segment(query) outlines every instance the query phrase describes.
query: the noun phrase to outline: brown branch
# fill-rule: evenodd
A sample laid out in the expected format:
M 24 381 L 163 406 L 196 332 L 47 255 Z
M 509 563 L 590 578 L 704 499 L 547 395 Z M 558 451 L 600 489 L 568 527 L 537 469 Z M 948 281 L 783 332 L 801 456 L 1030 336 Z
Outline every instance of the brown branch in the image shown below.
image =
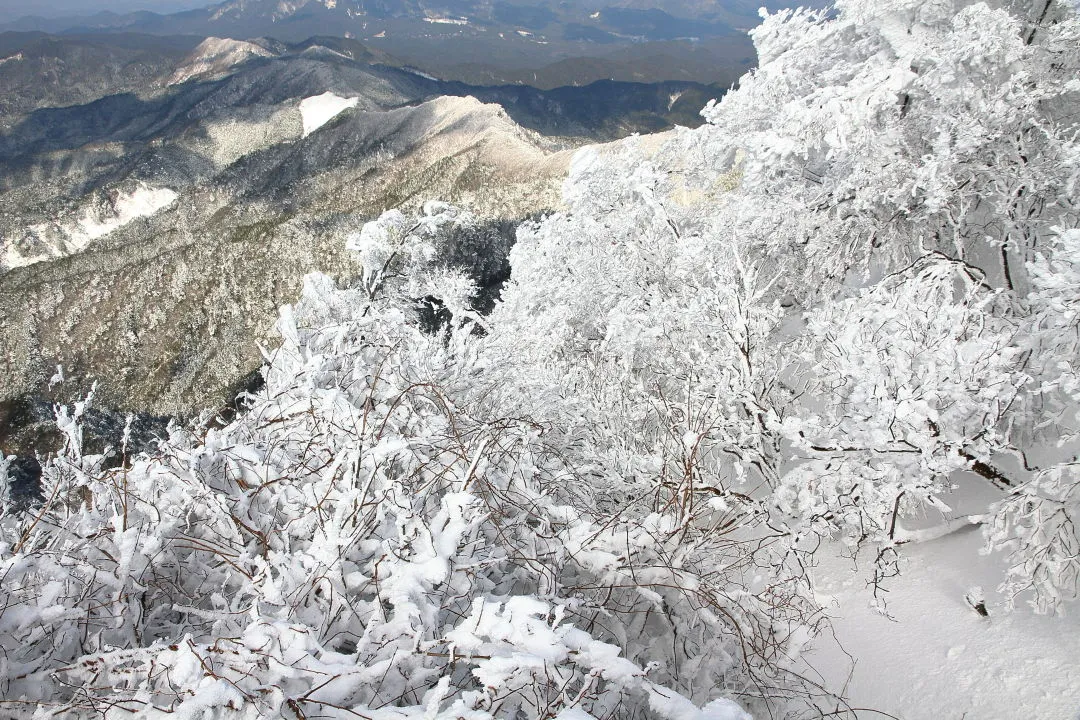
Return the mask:
M 970 469 L 978 475 L 990 481 L 1001 489 L 1014 487 L 1015 483 L 1007 476 L 999 470 L 991 465 L 978 459 L 966 450 L 961 450 L 960 455 L 973 464 Z

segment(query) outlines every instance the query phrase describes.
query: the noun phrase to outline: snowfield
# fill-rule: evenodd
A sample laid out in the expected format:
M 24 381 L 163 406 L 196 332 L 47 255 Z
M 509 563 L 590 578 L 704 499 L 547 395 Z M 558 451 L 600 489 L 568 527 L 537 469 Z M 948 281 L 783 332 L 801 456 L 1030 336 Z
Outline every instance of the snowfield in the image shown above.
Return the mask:
M 852 706 L 878 710 L 906 720 L 1021 720 L 1027 718 L 1057 718 L 1075 720 L 1080 716 L 1080 614 L 1052 617 L 1033 614 L 1027 607 L 1009 611 L 1004 600 L 995 590 L 1003 569 L 999 556 L 979 556 L 984 542 L 978 527 L 971 527 L 908 549 L 901 576 L 889 585 L 887 615 L 871 608 L 872 590 L 856 577 L 857 568 L 832 547 L 815 573 L 819 598 L 832 618 L 836 640 L 822 638 L 808 658 L 833 687 L 843 687 Z M 964 598 L 974 589 L 984 589 L 987 617 L 980 616 Z M 868 711 L 857 716 L 869 720 L 882 716 Z
M 19 267 L 81 251 L 95 240 L 105 236 L 139 219 L 152 216 L 173 204 L 179 197 L 178 193 L 168 188 L 153 188 L 143 184 L 133 190 L 117 192 L 114 201 L 106 208 L 86 207 L 76 221 L 32 226 L 27 230 L 30 240 L 28 249 L 23 249 L 25 241 L 19 243 L 20 238 L 6 238 L 3 264 L 9 267 Z
M 424 21 L 430 24 L 438 24 L 449 25 L 466 26 L 470 24 L 468 19 L 460 18 L 425 17 Z
M 138 219 L 151 216 L 175 202 L 179 196 L 175 191 L 167 188 L 154 188 L 143 186 L 128 193 L 120 193 L 113 206 L 113 212 L 101 217 L 89 211 L 82 217 L 72 234 L 72 243 L 80 249 L 93 240 L 104 236 Z
M 343 98 L 331 92 L 327 92 L 321 95 L 307 98 L 301 101 L 299 108 L 303 118 L 303 136 L 307 137 L 325 125 L 344 111 L 356 107 L 359 102 L 359 98 Z

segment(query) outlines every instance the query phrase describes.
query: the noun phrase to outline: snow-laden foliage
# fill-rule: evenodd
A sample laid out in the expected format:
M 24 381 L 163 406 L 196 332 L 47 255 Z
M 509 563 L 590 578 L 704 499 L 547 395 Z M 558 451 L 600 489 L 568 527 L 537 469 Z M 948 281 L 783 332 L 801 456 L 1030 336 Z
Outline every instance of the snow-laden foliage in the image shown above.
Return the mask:
M 808 569 L 821 542 L 835 538 L 870 556 L 877 584 L 896 572 L 913 516 L 948 511 L 949 493 L 987 484 L 999 496 L 981 517 L 990 550 L 1006 550 L 1008 594 L 1050 611 L 1076 595 L 1080 570 L 1079 353 L 1080 22 L 1068 7 L 915 0 L 843 1 L 831 13 L 781 12 L 755 30 L 762 66 L 706 112 L 707 126 L 580 152 L 565 186 L 565 210 L 523 227 L 511 255 L 513 278 L 490 317 L 476 312 L 477 276 L 460 268 L 462 238 L 487 238 L 476 217 L 435 202 L 414 219 L 391 210 L 349 238 L 365 269 L 350 285 L 311 275 L 299 303 L 281 313 L 282 346 L 267 357 L 266 386 L 232 424 L 175 432 L 155 452 L 107 469 L 104 457 L 83 455 L 79 428 L 85 404 L 57 411 L 67 448 L 44 466 L 43 502 L 26 512 L 9 507 L 0 518 L 0 704 L 13 716 L 288 717 L 727 720 L 747 717 L 732 698 L 760 716 L 843 715 L 844 704 L 791 669 L 823 623 Z M 431 334 L 417 303 L 445 310 L 446 325 Z
M 895 572 L 898 546 L 912 538 L 902 523 L 916 516 L 949 511 L 945 495 L 975 483 L 990 483 L 1003 497 L 985 520 L 991 547 L 1013 550 L 1008 589 L 1046 610 L 1076 594 L 1078 494 L 1076 490 L 1076 282 L 1071 276 L 1080 211 L 1079 83 L 1080 25 L 1068 6 L 908 1 L 838 3 L 834 12 L 785 11 L 768 17 L 754 33 L 762 64 L 721 101 L 706 108 L 707 127 L 582 152 L 565 187 L 568 209 L 521 233 L 512 257 L 514 278 L 493 318 L 488 350 L 514 379 L 506 401 L 567 429 L 615 503 L 681 482 L 689 498 L 719 499 L 757 527 L 779 531 L 796 559 L 820 538 L 836 536 L 875 552 L 877 580 Z
M 1006 588 L 1014 597 L 1033 590 L 1035 606 L 1042 611 L 1056 608 L 1063 598 L 1075 598 L 1080 592 L 1080 465 L 1076 453 L 1080 438 L 1080 229 L 1069 229 L 1053 239 L 1048 253 L 1039 252 L 1027 266 L 1032 288 L 1021 347 L 1027 353 L 1031 387 L 1030 433 L 1057 448 L 1041 453 L 1049 462 L 1032 468 L 1025 453 L 1020 454 L 1030 479 L 999 502 L 988 535 L 990 546 L 1008 549 L 1010 564 Z
M 228 426 L 174 433 L 155 453 L 103 470 L 103 457 L 83 456 L 80 420 L 87 403 L 57 411 L 66 450 L 45 468 L 43 507 L 0 517 L 3 610 L 0 614 L 0 689 L 5 715 L 105 713 L 149 717 L 583 718 L 644 716 L 674 720 L 743 720 L 749 717 L 724 694 L 747 691 L 762 678 L 746 669 L 766 665 L 749 653 L 760 624 L 774 619 L 718 581 L 732 572 L 693 564 L 696 556 L 743 562 L 735 543 L 718 535 L 709 547 L 684 545 L 682 529 L 670 512 L 638 517 L 591 514 L 576 472 L 546 443 L 544 428 L 523 418 L 475 417 L 468 405 L 482 368 L 461 317 L 450 335 L 425 336 L 397 294 L 433 275 L 443 279 L 423 292 L 467 285 L 432 264 L 422 242 L 470 219 L 451 208 L 432 205 L 417 222 L 389 212 L 349 242 L 375 261 L 353 289 L 337 289 L 326 276 L 310 276 L 298 306 L 283 308 L 279 325 L 284 341 L 265 367 L 266 385 L 243 416 Z

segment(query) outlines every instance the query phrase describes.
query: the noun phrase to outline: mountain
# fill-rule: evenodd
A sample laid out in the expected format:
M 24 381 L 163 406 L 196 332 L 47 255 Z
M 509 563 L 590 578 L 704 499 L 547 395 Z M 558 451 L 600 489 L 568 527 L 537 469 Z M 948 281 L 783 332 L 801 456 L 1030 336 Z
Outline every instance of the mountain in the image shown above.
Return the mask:
M 54 18 L 70 17 L 86 11 L 86 0 L 50 0 L 46 3 L 34 3 L 29 9 L 26 0 L 0 0 L 0 19 L 6 22 L 19 19 L 31 12 L 36 15 Z M 95 0 L 94 7 L 115 12 L 131 12 L 145 6 L 145 0 Z M 200 7 L 206 4 L 206 0 L 155 0 L 154 7 L 160 12 L 176 12 Z
M 263 36 L 293 43 L 318 34 L 357 39 L 442 79 L 497 84 L 516 82 L 535 85 L 543 75 L 545 88 L 610 79 L 637 81 L 686 80 L 728 86 L 753 64 L 754 50 L 745 31 L 759 23 L 757 2 L 684 2 L 669 6 L 645 2 L 563 2 L 540 0 L 527 3 L 483 0 L 406 0 L 402 2 L 383 0 L 231 0 L 205 8 L 170 14 L 142 12 L 124 14 L 106 13 L 74 18 L 25 18 L 0 26 L 0 30 L 92 33 L 118 32 L 225 37 L 240 40 Z M 661 49 L 673 58 L 658 65 L 654 61 Z
M 60 37 L 38 32 L 21 33 L 5 32 L 0 34 L 0 128 L 9 129 L 10 120 L 41 107 L 58 107 L 84 104 L 109 94 L 136 92 L 153 83 L 193 51 L 199 40 L 192 37 L 156 37 L 118 32 L 110 35 L 67 35 Z
M 700 122 L 697 110 L 720 91 L 700 85 L 603 83 L 545 91 L 519 86 L 475 86 L 437 81 L 353 40 L 323 37 L 292 44 L 269 40 L 171 39 L 157 56 L 148 49 L 157 38 L 130 35 L 4 37 L 9 46 L 38 59 L 0 63 L 0 95 L 21 97 L 5 109 L 0 140 L 0 415 L 42 419 L 18 407 L 40 407 L 57 365 L 64 366 L 67 392 L 85 392 L 96 379 L 101 407 L 183 417 L 226 402 L 236 386 L 261 364 L 258 342 L 271 342 L 277 309 L 297 295 L 303 274 L 318 269 L 348 279 L 359 269 L 342 251 L 344 238 L 377 213 L 438 198 L 459 202 L 486 218 L 510 241 L 519 219 L 557 206 L 570 150 L 588 142 Z M 40 82 L 37 98 L 23 92 L 35 68 L 93 50 L 101 62 L 80 64 L 62 83 Z
M 652 2 L 547 2 L 517 3 L 482 0 L 298 0 L 226 0 L 209 7 L 164 15 L 143 11 L 124 14 L 105 12 L 83 17 L 45 18 L 30 16 L 17 21 L 23 25 L 50 24 L 54 27 L 151 27 L 156 25 L 193 26 L 203 23 L 219 28 L 232 28 L 243 25 L 248 32 L 261 24 L 274 23 L 287 35 L 300 26 L 335 26 L 338 31 L 355 31 L 373 23 L 383 30 L 393 21 L 420 21 L 435 29 L 441 26 L 499 31 L 516 30 L 539 32 L 559 30 L 576 23 L 600 32 L 646 40 L 659 40 L 677 37 L 706 37 L 731 34 L 735 25 L 753 26 L 756 22 L 758 4 L 744 2 L 724 3 L 680 3 L 677 8 Z

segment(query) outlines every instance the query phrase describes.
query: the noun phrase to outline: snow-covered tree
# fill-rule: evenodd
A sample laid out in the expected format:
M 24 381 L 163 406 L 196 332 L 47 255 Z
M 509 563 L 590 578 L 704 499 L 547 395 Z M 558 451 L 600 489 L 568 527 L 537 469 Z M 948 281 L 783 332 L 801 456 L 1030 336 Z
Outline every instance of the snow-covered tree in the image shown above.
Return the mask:
M 528 412 L 553 418 L 598 464 L 601 483 L 612 491 L 680 495 L 674 476 L 704 495 L 745 498 L 740 506 L 758 526 L 786 532 L 795 557 L 817 537 L 838 534 L 857 544 L 869 543 L 886 559 L 906 540 L 902 520 L 946 505 L 940 497 L 961 482 L 991 483 L 1005 493 L 993 534 L 995 545 L 1023 537 L 1016 572 L 1057 578 L 1072 589 L 1075 535 L 1070 516 L 1051 512 L 1073 488 L 1070 471 L 1058 472 L 1037 513 L 1019 502 L 1034 470 L 1009 475 L 999 467 L 1047 442 L 1070 441 L 1076 402 L 1060 375 L 1076 364 L 1069 334 L 1073 317 L 1045 299 L 1037 269 L 1069 260 L 1061 232 L 1077 228 L 1080 163 L 1077 117 L 1080 26 L 1072 9 L 911 0 L 899 3 L 841 2 L 830 12 L 784 11 L 768 17 L 754 33 L 762 66 L 706 111 L 707 127 L 579 154 L 566 187 L 567 210 L 522 233 L 512 258 L 515 278 L 494 318 L 490 350 L 518 379 L 507 391 Z
M 807 298 L 807 325 L 792 372 L 805 371 L 804 399 L 784 423 L 785 433 L 800 452 L 777 497 L 783 507 L 831 532 L 847 523 L 846 536 L 891 545 L 899 541 L 897 521 L 921 508 L 943 506 L 938 496 L 957 482 L 990 482 L 1007 494 L 990 526 L 993 545 L 1016 545 L 1012 590 L 1034 586 L 1036 606 L 1047 610 L 1075 591 L 1076 532 L 1066 507 L 1076 482 L 1067 468 L 1031 469 L 1025 459 L 1038 443 L 1074 443 L 1076 398 L 1064 390 L 1076 353 L 1067 338 L 1073 321 L 1061 298 L 1072 256 L 1060 234 L 1080 223 L 1077 105 L 1078 23 L 1072 11 L 950 3 L 913 2 L 896 4 L 840 3 L 835 19 L 806 13 L 768 19 L 760 32 L 775 59 L 710 113 L 720 126 L 735 127 L 771 93 L 780 93 L 778 117 L 759 116 L 750 131 L 744 180 L 763 192 L 788 192 L 806 198 L 802 215 L 814 218 L 813 231 L 804 237 L 803 278 L 813 288 Z M 997 467 L 1016 455 L 1026 469 L 1011 476 Z M 1046 300 L 1047 278 L 1057 273 L 1057 303 Z
M 1077 455 L 1080 445 L 1080 260 L 1080 229 L 1063 230 L 1053 240 L 1048 253 L 1039 252 L 1026 268 L 1031 284 L 1025 333 L 1019 344 L 1028 359 L 1024 367 L 1031 377 L 1029 394 L 1024 399 L 1031 425 L 1026 429 L 1034 447 L 1018 447 L 1026 477 L 995 506 L 995 515 L 988 533 L 989 547 L 1008 549 L 1010 564 L 1005 588 L 1013 598 L 1032 590 L 1031 602 L 1040 610 L 1052 610 L 1080 594 L 1080 466 Z

